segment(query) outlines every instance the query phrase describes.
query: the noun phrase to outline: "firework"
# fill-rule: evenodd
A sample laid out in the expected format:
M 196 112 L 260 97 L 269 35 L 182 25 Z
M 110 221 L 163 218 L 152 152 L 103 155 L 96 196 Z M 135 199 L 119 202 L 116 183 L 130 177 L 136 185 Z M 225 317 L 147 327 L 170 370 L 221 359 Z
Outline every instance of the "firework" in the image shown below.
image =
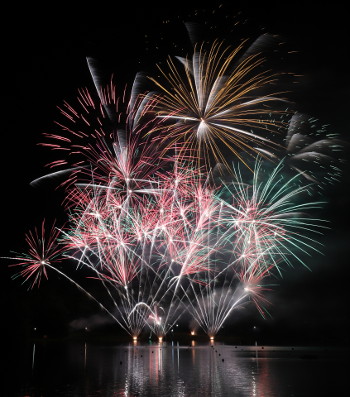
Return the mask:
M 263 317 L 268 313 L 266 293 L 271 288 L 271 280 L 281 276 L 286 266 L 292 267 L 297 263 L 307 267 L 305 257 L 319 251 L 317 236 L 325 226 L 324 221 L 308 214 L 321 207 L 321 202 L 310 200 L 313 185 L 319 183 L 309 166 L 315 160 L 330 160 L 323 150 L 338 147 L 339 142 L 329 135 L 323 139 L 301 133 L 301 117 L 296 114 L 286 124 L 280 116 L 290 114 L 280 108 L 286 101 L 272 88 L 278 80 L 278 75 L 264 69 L 264 59 L 250 49 L 245 52 L 246 41 L 233 50 L 217 40 L 210 46 L 197 44 L 191 57 L 179 58 L 179 69 L 169 57 L 168 70 L 160 69 L 165 82 L 151 78 L 162 93 L 140 92 L 140 80 L 138 75 L 130 90 L 125 89 L 119 97 L 113 80 L 106 86 L 102 85 L 96 62 L 88 57 L 88 64 L 96 90 L 80 89 L 75 106 L 65 102 L 59 109 L 62 121 L 55 122 L 60 131 L 44 135 L 47 142 L 41 144 L 65 155 L 47 165 L 54 171 L 34 181 L 34 185 L 48 177 L 62 177 L 68 221 L 64 228 L 52 227 L 46 238 L 44 222 L 40 232 L 28 233 L 29 252 L 8 257 L 24 268 L 16 275 L 23 277 L 32 287 L 48 276 L 49 269 L 63 276 L 96 303 L 133 337 L 137 338 L 146 326 L 160 338 L 164 337 L 185 312 L 189 314 L 212 339 L 235 310 L 250 302 L 254 304 Z M 275 135 L 288 126 L 285 146 Z M 65 259 L 73 276 L 65 274 L 59 265 Z M 83 287 L 80 276 L 82 270 L 88 280 Z M 263 158 L 278 160 L 276 165 L 269 161 L 267 166 Z M 305 168 L 300 168 L 299 160 L 306 164 Z M 290 169 L 298 172 L 290 178 Z
M 279 147 L 274 138 L 283 124 L 272 116 L 285 112 L 280 105 L 286 103 L 283 97 L 272 88 L 278 79 L 277 74 L 263 68 L 264 60 L 261 54 L 248 51 L 248 47 L 244 41 L 236 48 L 225 47 L 223 42 L 215 41 L 208 49 L 204 43 L 196 45 L 191 57 L 177 57 L 178 66 L 170 56 L 167 62 L 167 69 L 158 67 L 164 82 L 159 78 L 150 78 L 161 91 L 162 95 L 157 103 L 158 117 L 166 119 L 170 125 L 165 135 L 158 138 L 160 142 L 165 142 L 169 145 L 178 148 L 181 155 L 186 156 L 192 151 L 209 170 L 214 163 L 222 162 L 228 165 L 225 153 L 232 153 L 240 160 L 245 161 L 241 153 L 257 154 L 257 148 L 262 148 L 268 156 Z
M 55 133 L 44 133 L 45 142 L 39 144 L 43 146 L 64 154 L 63 158 L 52 161 L 47 166 L 54 171 L 33 181 L 33 186 L 49 177 L 65 177 L 60 184 L 68 188 L 77 184 L 87 184 L 91 187 L 92 177 L 95 184 L 114 186 L 111 181 L 119 188 L 123 185 L 123 194 L 132 197 L 155 187 L 149 178 L 163 163 L 157 154 L 160 149 L 159 145 L 155 146 L 143 137 L 154 128 L 160 128 L 161 120 L 156 120 L 153 111 L 156 100 L 155 96 L 145 93 L 139 93 L 137 88 L 141 77 L 137 74 L 130 90 L 126 86 L 122 91 L 122 95 L 118 96 L 117 88 L 113 81 L 113 75 L 109 84 L 104 87 L 97 86 L 96 92 L 87 88 L 80 89 L 74 105 L 64 101 L 63 105 L 58 108 L 61 116 L 59 121 L 54 122 L 59 130 Z M 96 70 L 92 68 L 92 75 L 97 85 Z M 92 60 L 88 63 L 90 67 Z
M 309 213 L 314 209 L 322 207 L 322 202 L 305 201 L 309 193 L 307 186 L 297 187 L 299 175 L 291 179 L 284 174 L 284 164 L 282 160 L 269 174 L 261 166 L 263 161 L 259 159 L 255 164 L 253 180 L 249 183 L 245 181 L 238 166 L 233 169 L 233 179 L 231 183 L 225 182 L 218 191 L 216 200 L 220 208 L 218 216 L 215 220 L 218 224 L 216 229 L 212 227 L 212 235 L 207 244 L 213 248 L 220 247 L 220 249 L 212 249 L 209 258 L 209 271 L 196 274 L 202 282 L 191 286 L 184 292 L 188 299 L 190 311 L 197 322 L 210 337 L 215 335 L 233 311 L 250 301 L 254 303 L 262 316 L 266 316 L 268 302 L 264 296 L 270 288 L 271 279 L 281 276 L 285 266 L 294 266 L 295 262 L 299 262 L 304 266 L 308 267 L 301 257 L 310 256 L 314 252 L 320 252 L 316 246 L 320 245 L 315 236 L 321 234 L 323 229 L 327 227 L 324 220 L 310 217 Z
M 65 233 L 66 247 L 71 253 L 65 256 L 78 262 L 78 268 L 88 268 L 92 273 L 91 277 L 102 283 L 126 330 L 136 337 L 146 323 L 159 337 L 166 334 L 181 314 L 183 297 L 178 292 L 183 279 L 207 269 L 205 264 L 205 258 L 209 255 L 210 249 L 207 245 L 207 237 L 210 232 L 209 215 L 215 211 L 208 192 L 204 190 L 199 179 L 192 173 L 191 179 L 179 178 L 185 173 L 178 164 L 175 171 L 163 175 L 162 181 L 158 172 L 158 181 L 159 188 L 138 201 L 138 206 L 129 206 L 128 197 L 121 195 L 116 186 L 105 195 L 106 185 L 99 188 L 95 185 L 93 189 L 85 187 L 73 196 L 78 205 L 71 209 L 70 226 Z M 190 184 L 197 186 L 191 194 Z
M 29 288 L 33 288 L 35 285 L 39 287 L 43 278 L 48 279 L 47 269 L 62 261 L 62 247 L 56 243 L 60 235 L 60 231 L 55 228 L 55 223 L 48 232 L 45 227 L 45 220 L 43 220 L 40 229 L 35 228 L 34 231 L 29 231 L 24 238 L 28 246 L 28 250 L 25 254 L 20 253 L 16 254 L 10 258 L 19 262 L 11 266 L 19 266 L 23 268 L 22 270 L 15 274 L 14 278 L 23 277 L 25 283 L 29 283 Z
M 106 190 L 106 186 L 77 187 L 68 225 L 60 235 L 60 252 L 62 256 L 76 263 L 76 270 L 83 269 L 87 270 L 92 283 L 96 282 L 103 287 L 105 298 L 80 286 L 79 282 L 67 277 L 91 297 L 125 329 L 130 335 L 137 337 L 146 325 L 159 337 L 164 337 L 184 312 L 188 311 L 209 336 L 214 336 L 234 310 L 251 301 L 265 317 L 267 301 L 263 294 L 269 289 L 267 280 L 282 274 L 283 266 L 293 265 L 296 260 L 307 266 L 300 256 L 317 250 L 318 241 L 308 235 L 322 232 L 323 221 L 306 216 L 309 211 L 319 207 L 321 203 L 301 200 L 308 191 L 307 187 L 299 188 L 294 180 L 283 176 L 283 161 L 267 176 L 260 160 L 255 163 L 253 182 L 245 182 L 238 166 L 233 170 L 234 178 L 231 183 L 225 182 L 215 187 L 210 187 L 207 181 L 193 171 L 191 177 L 180 179 L 179 175 L 186 175 L 185 169 L 175 162 L 174 171 L 157 175 L 158 190 L 149 193 L 139 200 L 137 206 L 129 206 L 128 197 L 121 194 L 123 187 Z M 38 265 L 20 274 L 25 277 L 28 271 L 38 279 L 47 268 Z
M 339 135 L 329 131 L 329 126 L 321 124 L 319 120 L 302 113 L 295 113 L 289 121 L 287 133 L 285 141 L 286 153 L 285 161 L 291 169 L 301 174 L 305 179 L 314 183 L 317 187 L 318 191 L 325 189 L 328 185 L 333 185 L 338 182 L 342 171 L 342 165 L 345 161 L 345 151 L 346 143 L 341 139 Z

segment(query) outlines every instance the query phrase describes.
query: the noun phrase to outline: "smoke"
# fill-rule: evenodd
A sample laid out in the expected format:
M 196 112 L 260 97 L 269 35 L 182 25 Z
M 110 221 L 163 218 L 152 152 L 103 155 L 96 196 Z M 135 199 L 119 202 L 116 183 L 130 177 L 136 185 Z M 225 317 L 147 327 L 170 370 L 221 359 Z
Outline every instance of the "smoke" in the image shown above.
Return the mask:
M 90 329 L 95 329 L 102 326 L 107 325 L 108 325 L 115 322 L 114 321 L 108 317 L 98 314 L 97 314 L 87 317 L 82 317 L 75 319 L 69 323 L 70 328 L 73 330 L 78 330 L 87 329 L 92 330 Z

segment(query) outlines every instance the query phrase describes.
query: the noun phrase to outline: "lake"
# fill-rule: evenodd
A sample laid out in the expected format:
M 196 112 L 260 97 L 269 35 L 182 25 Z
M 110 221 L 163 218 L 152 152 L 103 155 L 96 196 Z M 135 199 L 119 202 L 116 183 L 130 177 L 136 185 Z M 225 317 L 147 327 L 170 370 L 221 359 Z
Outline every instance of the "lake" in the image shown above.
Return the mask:
M 43 341 L 5 347 L 5 368 L 2 372 L 3 380 L 0 396 L 29 396 L 33 397 L 54 396 L 184 396 L 280 397 L 345 396 L 348 388 L 349 376 L 349 364 L 348 351 L 340 348 L 257 346 L 237 346 L 214 343 L 200 344 L 194 341 L 188 345 L 182 345 L 177 342 L 144 344 L 132 343 L 128 345 L 98 344 L 83 342 L 56 342 Z

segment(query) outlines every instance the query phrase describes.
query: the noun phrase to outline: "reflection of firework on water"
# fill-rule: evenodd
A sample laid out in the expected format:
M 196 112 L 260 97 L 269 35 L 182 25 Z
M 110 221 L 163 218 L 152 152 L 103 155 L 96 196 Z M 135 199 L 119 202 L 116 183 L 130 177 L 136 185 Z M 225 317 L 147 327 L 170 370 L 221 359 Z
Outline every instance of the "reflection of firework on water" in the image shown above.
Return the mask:
M 291 118 L 285 146 L 287 152 L 282 155 L 283 145 L 277 143 L 276 133 L 289 124 L 281 121 L 288 114 L 280 109 L 284 101 L 269 89 L 278 77 L 263 68 L 263 60 L 255 53 L 244 53 L 244 44 L 233 50 L 216 41 L 208 48 L 196 45 L 192 58 L 179 58 L 184 70 L 176 68 L 172 60 L 168 61 L 169 73 L 162 72 L 166 83 L 150 78 L 162 91 L 159 95 L 139 92 L 139 75 L 132 86 L 118 98 L 113 82 L 106 87 L 101 86 L 95 62 L 89 58 L 88 63 L 96 89 L 95 94 L 86 89 L 80 90 L 75 107 L 66 102 L 59 110 L 65 121 L 57 122 L 61 132 L 44 135 L 49 142 L 42 144 L 65 154 L 64 158 L 52 162 L 48 167 L 60 169 L 36 180 L 34 184 L 49 177 L 65 177 L 61 185 L 65 187 L 68 221 L 63 231 L 53 227 L 46 239 L 43 223 L 41 233 L 28 233 L 29 253 L 12 257 L 24 268 L 17 274 L 37 286 L 50 268 L 66 278 L 97 303 L 126 331 L 136 338 L 146 325 L 159 337 L 165 336 L 185 311 L 212 337 L 217 333 L 234 310 L 249 302 L 253 302 L 263 317 L 267 312 L 266 290 L 270 288 L 270 279 L 281 276 L 285 266 L 294 266 L 295 262 L 307 267 L 304 257 L 317 250 L 318 243 L 314 236 L 324 228 L 322 221 L 310 217 L 306 214 L 321 204 L 309 200 L 312 191 L 302 178 L 319 183 L 309 166 L 309 160 L 328 160 L 324 150 L 340 143 L 331 137 L 319 140 L 302 133 L 298 114 Z M 62 259 L 75 266 L 66 274 L 57 266 Z M 276 166 L 269 162 L 269 171 L 263 167 L 263 158 L 273 159 L 284 157 Z M 227 153 L 234 154 L 234 165 L 238 160 L 246 166 L 232 166 Z M 78 278 L 82 269 L 89 279 L 83 283 Z M 295 177 L 289 177 L 287 170 L 297 170 Z M 338 172 L 338 167 L 332 165 L 331 172 Z
M 286 106 L 280 94 L 271 89 L 278 79 L 278 75 L 263 69 L 264 59 L 259 53 L 250 52 L 243 41 L 237 48 L 224 47 L 222 42 L 215 41 L 208 49 L 203 43 L 195 46 L 192 57 L 177 57 L 178 66 L 170 57 L 167 62 L 167 70 L 159 68 L 164 80 L 150 78 L 163 93 L 156 106 L 159 118 L 165 118 L 170 125 L 165 135 L 158 139 L 179 148 L 180 154 L 186 155 L 193 150 L 210 167 L 210 157 L 216 162 L 224 162 L 227 166 L 225 151 L 231 152 L 243 162 L 242 152 L 257 153 L 257 148 L 261 148 L 266 155 L 270 155 L 278 146 L 274 139 L 283 123 L 274 119 L 273 115 L 283 113 L 281 105 Z

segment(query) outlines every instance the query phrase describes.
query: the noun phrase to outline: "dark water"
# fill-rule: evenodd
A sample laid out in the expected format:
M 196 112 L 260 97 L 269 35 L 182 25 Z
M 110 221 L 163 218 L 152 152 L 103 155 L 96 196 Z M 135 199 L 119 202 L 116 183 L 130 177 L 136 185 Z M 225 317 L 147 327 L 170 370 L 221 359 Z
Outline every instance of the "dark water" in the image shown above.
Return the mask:
M 280 397 L 343 396 L 348 395 L 348 386 L 350 377 L 348 352 L 340 350 L 318 348 L 308 349 L 296 347 L 246 347 L 217 344 L 185 346 L 170 343 L 147 345 L 107 346 L 84 343 L 56 343 L 48 342 L 28 345 L 20 349 L 8 345 L 6 350 L 13 353 L 6 358 L 5 369 L 1 372 L 3 380 L 0 396 L 144 396 L 195 396 Z

